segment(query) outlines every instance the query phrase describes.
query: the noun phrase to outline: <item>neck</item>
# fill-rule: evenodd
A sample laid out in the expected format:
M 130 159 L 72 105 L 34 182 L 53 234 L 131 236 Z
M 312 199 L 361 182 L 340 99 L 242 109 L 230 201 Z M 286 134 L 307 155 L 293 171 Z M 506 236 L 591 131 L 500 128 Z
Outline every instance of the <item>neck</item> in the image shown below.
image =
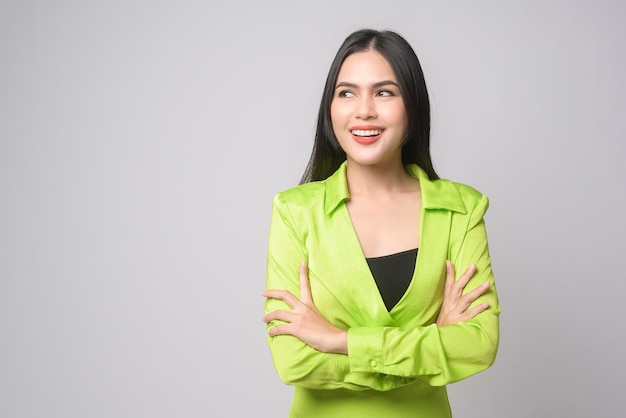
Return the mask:
M 396 164 L 382 165 L 363 165 L 352 163 L 348 159 L 346 172 L 349 191 L 351 196 L 364 195 L 381 195 L 400 192 L 414 191 L 418 185 L 417 180 L 410 176 L 406 171 L 400 160 Z

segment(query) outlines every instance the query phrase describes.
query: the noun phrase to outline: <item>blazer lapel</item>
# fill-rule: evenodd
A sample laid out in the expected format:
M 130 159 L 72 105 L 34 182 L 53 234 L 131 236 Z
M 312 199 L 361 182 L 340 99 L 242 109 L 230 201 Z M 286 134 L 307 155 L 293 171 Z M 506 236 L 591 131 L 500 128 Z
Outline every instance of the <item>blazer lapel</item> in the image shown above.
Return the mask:
M 438 313 L 443 294 L 443 288 L 445 276 L 445 262 L 448 250 L 449 229 L 451 221 L 451 212 L 443 210 L 428 210 L 422 209 L 420 224 L 420 244 L 414 274 L 409 287 L 403 297 L 392 310 L 391 314 L 397 322 L 403 325 L 426 325 L 434 322 Z

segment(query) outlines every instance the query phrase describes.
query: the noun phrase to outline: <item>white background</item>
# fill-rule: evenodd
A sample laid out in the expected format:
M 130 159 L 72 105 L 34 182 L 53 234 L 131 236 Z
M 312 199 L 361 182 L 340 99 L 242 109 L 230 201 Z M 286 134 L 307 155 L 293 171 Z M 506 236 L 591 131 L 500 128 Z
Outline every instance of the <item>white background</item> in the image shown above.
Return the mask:
M 439 175 L 477 187 L 492 199 L 487 221 L 494 269 L 502 305 L 500 353 L 490 370 L 448 387 L 455 418 L 616 417 L 626 415 L 623 387 L 624 363 L 624 253 L 626 249 L 625 144 L 626 7 L 622 1 L 344 1 L 340 2 L 236 1 L 0 1 L 0 417 L 285 417 L 292 392 L 277 379 L 267 348 L 262 313 L 267 231 L 273 194 L 298 182 L 309 156 L 318 106 L 327 70 L 341 42 L 351 31 L 364 27 L 396 30 L 410 41 L 422 62 L 432 101 L 433 122 L 432 154 Z

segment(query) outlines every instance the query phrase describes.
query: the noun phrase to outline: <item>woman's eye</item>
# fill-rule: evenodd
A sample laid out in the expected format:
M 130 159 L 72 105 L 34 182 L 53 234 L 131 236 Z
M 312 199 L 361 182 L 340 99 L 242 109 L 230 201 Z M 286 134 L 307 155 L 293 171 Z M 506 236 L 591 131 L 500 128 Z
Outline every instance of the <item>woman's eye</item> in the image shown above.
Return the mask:
M 377 95 L 383 97 L 387 97 L 394 96 L 394 93 L 388 90 L 382 90 L 378 92 Z
M 351 98 L 356 96 L 351 92 L 346 90 L 345 90 L 338 92 L 338 97 L 345 98 Z

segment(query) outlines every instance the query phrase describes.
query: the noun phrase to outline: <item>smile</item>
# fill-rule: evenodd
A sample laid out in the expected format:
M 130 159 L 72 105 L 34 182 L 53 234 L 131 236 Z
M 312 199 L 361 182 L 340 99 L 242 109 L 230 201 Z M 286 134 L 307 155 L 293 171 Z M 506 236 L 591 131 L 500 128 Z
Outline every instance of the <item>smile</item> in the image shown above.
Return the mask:
M 361 137 L 366 137 L 377 136 L 381 134 L 383 130 L 352 130 L 351 133 L 356 136 Z
M 374 143 L 380 139 L 384 130 L 378 128 L 376 129 L 351 129 L 350 132 L 352 134 L 352 138 L 358 143 L 362 145 L 369 145 Z

